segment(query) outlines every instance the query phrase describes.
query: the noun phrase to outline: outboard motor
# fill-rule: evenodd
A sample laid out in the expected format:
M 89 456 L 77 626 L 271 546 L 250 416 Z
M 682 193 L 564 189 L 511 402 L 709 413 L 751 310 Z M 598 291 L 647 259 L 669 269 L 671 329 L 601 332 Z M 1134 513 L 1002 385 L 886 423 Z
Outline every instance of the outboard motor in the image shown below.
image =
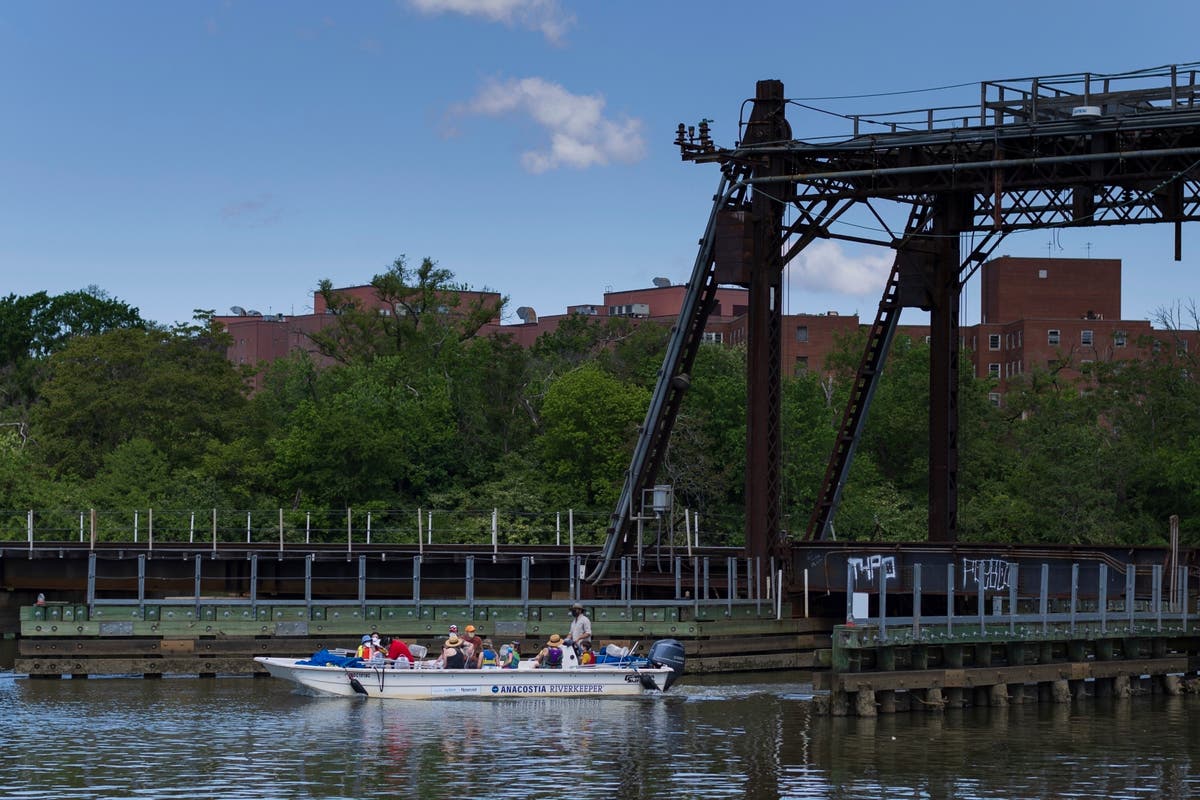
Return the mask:
M 684 673 L 685 661 L 685 651 L 683 646 L 679 641 L 672 639 L 655 641 L 647 653 L 647 658 L 651 666 L 657 667 L 664 666 L 672 668 L 673 673 L 667 676 L 664 686 L 663 691 L 670 689 L 671 685 Z

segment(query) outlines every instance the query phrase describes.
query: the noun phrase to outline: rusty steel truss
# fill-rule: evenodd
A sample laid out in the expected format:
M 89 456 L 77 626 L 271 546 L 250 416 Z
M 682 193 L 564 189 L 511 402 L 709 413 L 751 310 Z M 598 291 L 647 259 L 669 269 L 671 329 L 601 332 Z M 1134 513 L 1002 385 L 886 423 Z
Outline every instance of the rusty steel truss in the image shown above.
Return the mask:
M 916 307 L 929 311 L 931 332 L 929 540 L 955 541 L 957 533 L 959 298 L 962 287 L 1008 232 L 1030 229 L 1174 222 L 1176 259 L 1182 254 L 1181 224 L 1200 218 L 1200 63 L 1112 75 L 1078 74 L 982 83 L 977 104 L 843 117 L 852 127 L 849 136 L 819 141 L 793 140 L 786 114 L 790 107 L 812 108 L 786 100 L 781 81 L 759 81 L 749 116 L 738 124 L 742 140 L 729 149 L 716 147 L 706 120 L 697 129 L 679 125 L 676 142 L 685 161 L 720 164 L 722 176 L 682 308 L 610 527 L 602 561 L 590 577 L 601 579 L 614 555 L 627 549 L 635 499 L 652 484 L 662 461 L 718 285 L 735 284 L 748 288 L 746 546 L 749 556 L 777 555 L 788 540 L 781 524 L 780 370 L 782 273 L 787 264 L 818 238 L 872 244 L 895 250 L 895 258 L 805 538 L 826 538 L 901 308 Z M 851 208 L 870 213 L 870 228 L 841 224 Z M 887 220 L 906 207 L 907 224 L 895 230 Z

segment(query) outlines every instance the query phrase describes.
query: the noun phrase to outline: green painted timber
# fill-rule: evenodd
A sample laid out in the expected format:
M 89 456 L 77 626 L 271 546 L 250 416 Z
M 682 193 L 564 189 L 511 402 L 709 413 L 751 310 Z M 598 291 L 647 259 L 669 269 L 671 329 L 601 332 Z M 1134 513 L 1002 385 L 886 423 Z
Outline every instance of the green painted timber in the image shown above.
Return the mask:
M 466 605 L 439 606 L 355 605 L 208 605 L 155 603 L 146 605 L 96 606 L 89 615 L 87 606 L 25 606 L 20 613 L 21 637 L 133 635 L 138 636 L 188 635 L 357 635 L 368 629 L 396 635 L 440 634 L 451 624 L 464 625 L 472 621 L 482 627 L 501 622 L 506 629 L 521 629 L 529 636 L 566 635 L 571 617 L 561 606 L 493 607 L 477 603 L 473 610 Z M 704 606 L 593 606 L 590 615 L 597 631 L 613 637 L 699 637 L 709 635 L 762 635 L 780 632 L 791 620 L 776 621 L 764 606 L 763 616 L 751 616 L 755 609 L 734 607 L 734 614 L 724 604 Z
M 39 676 L 126 673 L 163 674 L 175 672 L 204 674 L 257 671 L 252 655 L 305 655 L 323 647 L 353 646 L 364 631 L 375 630 L 436 648 L 450 624 L 476 623 L 482 636 L 522 642 L 528 651 L 552 634 L 566 634 L 570 618 L 558 600 L 552 605 L 504 606 L 473 605 L 423 606 L 370 604 L 366 606 L 285 604 L 255 605 L 221 605 L 170 604 L 159 602 L 153 605 L 97 606 L 89 616 L 88 606 L 72 606 L 69 620 L 49 606 L 21 607 L 18 670 Z M 766 616 L 744 618 L 740 613 L 727 614 L 728 606 L 689 606 L 590 605 L 597 642 L 630 645 L 641 641 L 643 650 L 654 639 L 677 638 L 684 643 L 692 673 L 770 669 L 808 669 L 821 665 L 816 651 L 830 648 L 830 620 Z

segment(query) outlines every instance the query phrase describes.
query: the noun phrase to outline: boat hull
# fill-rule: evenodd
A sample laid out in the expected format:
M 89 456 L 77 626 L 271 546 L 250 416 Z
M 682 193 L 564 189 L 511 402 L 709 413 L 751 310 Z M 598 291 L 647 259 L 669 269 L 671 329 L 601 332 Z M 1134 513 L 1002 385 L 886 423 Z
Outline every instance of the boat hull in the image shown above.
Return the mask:
M 338 696 L 360 695 L 385 699 L 439 699 L 466 697 L 490 699 L 508 697 L 581 697 L 641 695 L 650 688 L 662 691 L 675 671 L 668 667 L 639 668 L 594 666 L 557 669 L 530 670 L 484 669 L 397 669 L 378 667 L 348 667 L 307 665 L 298 663 L 302 659 L 255 657 L 272 676 L 290 681 L 318 694 Z

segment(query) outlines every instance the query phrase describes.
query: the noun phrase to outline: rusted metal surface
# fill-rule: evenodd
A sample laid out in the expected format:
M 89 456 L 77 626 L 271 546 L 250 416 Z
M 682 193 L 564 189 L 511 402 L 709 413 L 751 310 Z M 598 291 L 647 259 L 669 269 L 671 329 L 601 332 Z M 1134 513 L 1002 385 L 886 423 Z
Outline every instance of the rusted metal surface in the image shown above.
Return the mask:
M 873 244 L 897 250 L 898 284 L 886 287 L 879 318 L 887 318 L 894 306 L 927 308 L 931 314 L 929 538 L 937 542 L 957 539 L 958 443 L 958 302 L 960 289 L 1007 232 L 1050 227 L 1173 222 L 1178 250 L 1180 223 L 1200 219 L 1200 88 L 1195 64 L 1104 76 L 1080 74 L 981 83 L 978 104 L 848 117 L 854 128 L 847 138 L 814 142 L 791 139 L 781 107 L 782 83 L 761 81 L 739 143 L 729 149 L 715 146 L 706 120 L 696 130 L 680 124 L 676 141 L 685 160 L 720 164 L 725 178 L 737 176 L 725 191 L 730 199 L 749 189 L 755 236 L 747 254 L 745 231 L 730 223 L 717 227 L 734 238 L 717 249 L 727 264 L 700 276 L 747 277 L 752 299 L 747 326 L 751 340 L 748 369 L 747 553 L 766 557 L 780 537 L 777 434 L 777 408 L 771 402 L 782 364 L 770 356 L 778 307 L 768 302 L 774 273 L 819 237 Z M 879 335 L 872 334 L 852 396 L 818 502 L 806 536 L 818 538 L 827 534 L 870 395 L 870 385 L 880 373 Z M 908 206 L 916 218 L 932 206 L 935 223 L 898 235 L 889 230 L 880 209 L 886 205 Z M 853 206 L 866 207 L 880 223 L 882 236 L 842 231 L 834 225 Z M 693 316 L 680 316 L 680 326 L 702 328 L 708 311 L 696 304 Z M 960 233 L 981 235 L 970 253 L 960 253 Z M 720 213 L 742 213 L 746 206 L 735 200 L 720 208 Z M 633 487 L 647 486 L 653 476 L 638 469 Z M 791 220 L 776 229 L 775 214 L 786 206 Z M 669 432 L 670 419 L 655 418 L 656 429 Z M 673 379 L 669 362 L 660 377 L 660 384 Z M 610 541 L 622 532 L 613 526 Z

